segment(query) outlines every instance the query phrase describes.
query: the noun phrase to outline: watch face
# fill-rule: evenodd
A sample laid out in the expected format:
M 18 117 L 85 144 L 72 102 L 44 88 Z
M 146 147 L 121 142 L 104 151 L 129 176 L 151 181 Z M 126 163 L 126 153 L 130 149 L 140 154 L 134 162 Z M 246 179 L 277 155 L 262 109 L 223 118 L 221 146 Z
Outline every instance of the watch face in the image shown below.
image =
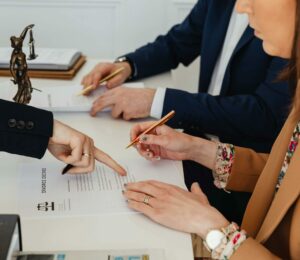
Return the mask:
M 219 230 L 211 230 L 207 235 L 206 239 L 206 243 L 211 250 L 213 250 L 217 248 L 221 243 L 223 238 L 225 237 L 224 233 Z
M 126 57 L 121 57 L 117 59 L 118 62 L 122 62 L 127 61 Z

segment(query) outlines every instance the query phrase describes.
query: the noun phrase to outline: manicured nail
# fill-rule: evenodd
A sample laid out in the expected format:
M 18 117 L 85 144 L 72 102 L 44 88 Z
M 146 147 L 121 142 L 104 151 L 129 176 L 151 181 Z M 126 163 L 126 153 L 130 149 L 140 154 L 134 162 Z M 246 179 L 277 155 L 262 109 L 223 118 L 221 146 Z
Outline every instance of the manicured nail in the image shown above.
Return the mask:
M 148 138 L 146 135 L 144 135 L 139 139 L 143 142 L 146 142 Z
M 93 111 L 90 111 L 90 116 L 94 117 L 94 115 L 95 115 Z
M 200 186 L 198 182 L 196 182 L 192 183 L 196 185 L 200 188 Z

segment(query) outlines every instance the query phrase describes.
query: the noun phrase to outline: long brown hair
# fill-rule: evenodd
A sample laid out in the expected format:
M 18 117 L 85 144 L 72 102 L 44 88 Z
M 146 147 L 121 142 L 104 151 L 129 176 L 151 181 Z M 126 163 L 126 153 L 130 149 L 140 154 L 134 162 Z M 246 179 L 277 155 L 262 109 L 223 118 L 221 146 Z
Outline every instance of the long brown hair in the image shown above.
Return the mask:
M 300 0 L 296 0 L 296 17 L 295 30 L 293 46 L 291 58 L 288 67 L 281 73 L 280 78 L 281 79 L 288 80 L 290 84 L 290 87 L 293 98 L 292 106 L 290 107 L 293 109 L 294 115 L 298 118 L 296 119 L 300 119 L 300 85 L 299 81 L 300 77 Z

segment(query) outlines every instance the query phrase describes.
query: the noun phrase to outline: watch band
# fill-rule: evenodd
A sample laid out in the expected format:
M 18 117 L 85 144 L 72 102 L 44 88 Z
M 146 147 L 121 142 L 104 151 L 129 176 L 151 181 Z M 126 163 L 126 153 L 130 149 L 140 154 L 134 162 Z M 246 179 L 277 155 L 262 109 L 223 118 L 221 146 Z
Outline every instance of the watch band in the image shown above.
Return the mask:
M 113 62 L 118 63 L 125 62 L 129 63 L 129 64 L 131 68 L 131 72 L 132 72 L 130 76 L 127 79 L 127 81 L 133 80 L 136 77 L 137 73 L 136 67 L 133 61 L 126 56 L 122 56 L 120 57 L 119 57 Z
M 230 258 L 231 256 L 243 242 L 247 239 L 247 235 L 245 231 L 240 231 L 239 227 L 236 223 L 232 222 L 232 223 L 225 227 L 219 230 L 218 229 L 209 231 L 206 238 L 203 242 L 205 246 L 211 254 L 212 259 L 220 259 L 225 260 Z

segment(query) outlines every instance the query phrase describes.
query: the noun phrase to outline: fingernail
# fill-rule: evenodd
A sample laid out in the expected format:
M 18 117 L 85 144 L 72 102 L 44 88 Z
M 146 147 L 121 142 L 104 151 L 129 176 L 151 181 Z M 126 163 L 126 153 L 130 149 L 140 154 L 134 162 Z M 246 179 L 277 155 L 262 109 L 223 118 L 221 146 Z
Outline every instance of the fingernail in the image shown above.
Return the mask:
M 90 114 L 93 118 L 95 115 L 95 113 L 91 111 Z
M 139 139 L 143 142 L 146 142 L 148 138 L 146 135 L 144 135 Z

